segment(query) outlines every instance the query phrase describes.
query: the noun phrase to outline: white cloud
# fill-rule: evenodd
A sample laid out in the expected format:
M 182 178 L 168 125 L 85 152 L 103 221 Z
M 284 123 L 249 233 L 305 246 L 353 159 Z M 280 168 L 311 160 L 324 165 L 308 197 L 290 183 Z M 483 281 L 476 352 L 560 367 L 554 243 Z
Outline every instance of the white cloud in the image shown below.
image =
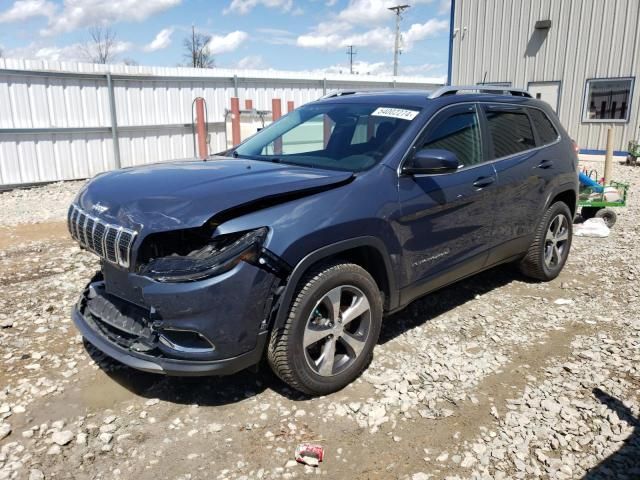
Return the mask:
M 273 45 L 296 45 L 296 38 L 294 34 L 287 30 L 271 28 L 259 28 L 255 30 L 260 34 L 257 38 L 259 41 L 263 41 Z
M 400 74 L 404 75 L 419 76 L 425 78 L 434 83 L 444 83 L 447 77 L 440 73 L 445 66 L 441 64 L 405 65 L 400 64 Z M 353 68 L 354 74 L 372 76 L 393 76 L 393 66 L 391 62 L 378 62 L 354 61 Z M 309 73 L 324 74 L 349 74 L 349 64 L 339 64 L 313 70 Z M 431 76 L 425 77 L 430 72 Z
M 267 69 L 269 68 L 263 57 L 259 55 L 249 55 L 241 59 L 236 63 L 235 68 L 244 69 Z
M 365 75 L 392 75 L 392 70 L 390 64 L 383 62 L 354 61 L 353 68 L 354 74 Z M 321 73 L 338 74 L 346 74 L 350 73 L 349 66 L 347 65 L 334 65 L 321 69 Z
M 166 28 L 162 29 L 150 43 L 143 47 L 143 51 L 151 52 L 159 50 L 166 48 L 170 45 L 171 41 L 171 36 L 173 32 L 173 28 Z
M 212 36 L 208 45 L 210 53 L 214 55 L 234 51 L 248 38 L 248 34 L 243 31 L 235 31 L 223 36 Z
M 400 73 L 406 75 L 422 75 L 435 72 L 440 73 L 446 69 L 446 64 L 432 64 L 410 65 L 404 65 L 400 64 Z M 443 78 L 445 78 L 443 74 Z
M 450 14 L 451 8 L 451 0 L 441 0 L 438 9 L 438 15 L 441 15 Z
M 406 50 L 410 49 L 414 43 L 429 37 L 433 37 L 449 31 L 449 20 L 441 20 L 431 19 L 423 24 L 412 24 L 408 31 L 402 34 L 403 43 Z
M 402 2 L 393 2 L 389 0 L 350 0 L 348 6 L 338 13 L 338 18 L 353 24 L 362 24 L 369 25 L 372 23 L 379 23 L 392 20 L 395 14 L 388 8 Z M 421 3 L 430 3 L 434 0 L 413 0 L 409 3 L 413 5 Z
M 63 10 L 50 18 L 47 28 L 41 30 L 41 35 L 48 36 L 67 32 L 93 25 L 105 25 L 120 21 L 143 21 L 153 15 L 180 4 L 182 0 L 112 0 L 108 1 L 100 0 L 64 0 Z
M 84 62 L 88 61 L 86 57 L 87 48 L 91 49 L 91 45 L 76 43 L 64 46 L 49 45 L 45 46 L 34 43 L 25 47 L 16 48 L 7 51 L 5 56 L 15 58 L 23 58 L 54 61 L 75 61 Z M 116 41 L 112 47 L 112 53 L 117 54 L 124 53 L 132 48 L 132 44 L 128 42 Z
M 0 13 L 0 23 L 18 22 L 26 20 L 33 17 L 42 16 L 51 17 L 54 13 L 56 8 L 55 4 L 46 0 L 16 0 L 12 6 L 12 7 Z
M 318 29 L 308 34 L 299 36 L 296 45 L 307 48 L 316 48 L 330 50 L 341 49 L 351 45 L 358 47 L 366 47 L 379 50 L 392 50 L 395 39 L 395 33 L 390 27 L 378 27 L 359 33 L 351 33 L 347 34 L 345 29 L 335 31 Z M 448 21 L 431 19 L 423 24 L 414 24 L 406 31 L 402 33 L 402 51 L 410 51 L 416 42 L 426 38 L 436 36 L 441 33 L 448 31 Z
M 229 6 L 223 10 L 223 14 L 234 13 L 244 15 L 248 13 L 257 6 L 260 5 L 270 8 L 277 8 L 284 12 L 291 10 L 293 6 L 293 0 L 232 0 Z

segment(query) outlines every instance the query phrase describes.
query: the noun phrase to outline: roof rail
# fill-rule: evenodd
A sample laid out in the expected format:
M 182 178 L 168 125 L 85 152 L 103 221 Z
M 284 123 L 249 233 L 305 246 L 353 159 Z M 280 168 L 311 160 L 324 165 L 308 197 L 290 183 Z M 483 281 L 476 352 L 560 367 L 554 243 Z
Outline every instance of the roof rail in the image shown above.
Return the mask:
M 333 98 L 342 96 L 346 95 L 350 95 L 354 94 L 361 93 L 360 91 L 352 90 L 338 90 L 329 93 L 319 98 L 322 99 Z
M 496 85 L 472 85 L 470 86 L 443 86 L 434 91 L 430 94 L 429 98 L 433 99 L 448 95 L 454 95 L 462 91 L 502 95 L 507 94 L 514 96 L 532 98 L 531 94 L 526 90 L 500 86 Z

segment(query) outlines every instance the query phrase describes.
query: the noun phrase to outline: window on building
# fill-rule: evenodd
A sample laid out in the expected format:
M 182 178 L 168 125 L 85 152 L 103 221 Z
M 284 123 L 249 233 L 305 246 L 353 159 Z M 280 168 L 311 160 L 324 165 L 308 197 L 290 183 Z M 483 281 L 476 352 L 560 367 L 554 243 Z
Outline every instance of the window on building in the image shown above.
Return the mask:
M 434 127 L 430 130 L 425 139 L 422 148 L 429 149 L 438 149 L 447 150 L 455 153 L 461 165 L 466 166 L 478 163 L 482 161 L 481 137 L 477 112 L 474 111 L 456 112 L 452 114 L 448 112 L 441 114 L 434 123 Z
M 531 117 L 532 123 L 540 138 L 541 145 L 545 145 L 556 141 L 559 135 L 555 127 L 551 121 L 543 111 L 533 108 L 529 108 L 528 111 Z
M 629 119 L 633 82 L 633 78 L 623 78 L 619 79 L 593 79 L 587 81 L 586 88 L 583 121 L 588 122 L 627 122 Z
M 486 114 L 490 134 L 493 142 L 494 152 L 494 158 L 500 158 L 515 154 L 535 147 L 535 142 L 533 133 L 529 118 L 524 111 L 502 111 L 489 109 Z

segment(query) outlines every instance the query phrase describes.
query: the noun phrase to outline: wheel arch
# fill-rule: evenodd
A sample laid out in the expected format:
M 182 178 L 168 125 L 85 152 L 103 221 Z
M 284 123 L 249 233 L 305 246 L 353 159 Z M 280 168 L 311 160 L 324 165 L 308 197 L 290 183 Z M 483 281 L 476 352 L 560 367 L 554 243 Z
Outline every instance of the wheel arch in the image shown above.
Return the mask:
M 370 236 L 363 236 L 334 243 L 320 248 L 308 254 L 294 267 L 280 296 L 278 302 L 279 306 L 275 317 L 274 328 L 279 328 L 284 325 L 288 312 L 288 308 L 292 301 L 297 287 L 300 281 L 309 269 L 321 262 L 333 259 L 343 259 L 348 262 L 354 263 L 362 267 L 370 273 L 380 289 L 384 294 L 384 310 L 391 310 L 398 305 L 398 292 L 391 262 L 384 243 L 378 238 Z
M 554 203 L 558 201 L 562 201 L 569 207 L 571 214 L 575 217 L 577 210 L 577 193 L 575 189 L 571 186 L 565 185 L 563 190 L 562 186 L 549 194 L 543 213 Z

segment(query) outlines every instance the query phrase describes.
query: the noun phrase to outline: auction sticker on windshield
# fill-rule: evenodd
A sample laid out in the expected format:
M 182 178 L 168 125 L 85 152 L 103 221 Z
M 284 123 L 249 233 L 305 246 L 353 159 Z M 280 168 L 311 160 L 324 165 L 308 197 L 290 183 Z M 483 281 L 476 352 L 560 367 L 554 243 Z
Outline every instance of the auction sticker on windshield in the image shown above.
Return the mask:
M 417 116 L 419 112 L 417 111 L 406 109 L 387 107 L 378 107 L 375 111 L 371 113 L 371 116 L 378 116 L 396 118 L 411 121 Z

